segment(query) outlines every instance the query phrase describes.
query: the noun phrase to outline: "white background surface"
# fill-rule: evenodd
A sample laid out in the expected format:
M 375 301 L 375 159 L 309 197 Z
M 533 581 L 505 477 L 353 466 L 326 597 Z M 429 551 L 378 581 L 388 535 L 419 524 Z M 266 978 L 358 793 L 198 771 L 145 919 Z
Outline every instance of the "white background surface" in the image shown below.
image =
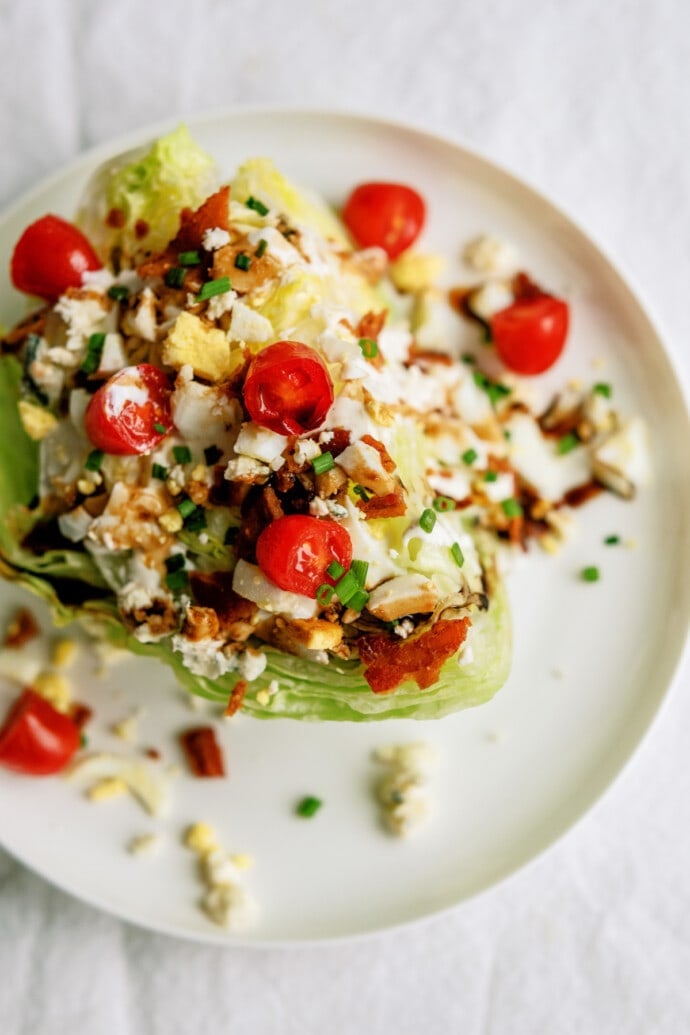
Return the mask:
M 403 118 L 465 140 L 536 184 L 583 222 L 629 272 L 658 316 L 687 386 L 690 381 L 687 242 L 690 238 L 690 117 L 683 89 L 690 56 L 690 8 L 683 0 L 650 2 L 582 0 L 567 11 L 552 3 L 431 1 L 404 17 L 400 3 L 232 3 L 225 0 L 92 2 L 0 0 L 0 205 L 89 145 L 154 120 L 237 104 L 258 102 L 338 107 Z M 144 933 L 74 902 L 0 854 L 0 1027 L 3 1035 L 74 1032 L 154 1034 L 213 1030 L 236 1033 L 467 1033 L 471 1035 L 554 1033 L 682 1033 L 690 1019 L 690 836 L 687 819 L 690 781 L 686 742 L 690 721 L 690 668 L 686 662 L 668 704 L 634 762 L 600 806 L 552 851 L 510 882 L 443 917 L 388 936 L 327 948 L 267 952 L 195 946 Z

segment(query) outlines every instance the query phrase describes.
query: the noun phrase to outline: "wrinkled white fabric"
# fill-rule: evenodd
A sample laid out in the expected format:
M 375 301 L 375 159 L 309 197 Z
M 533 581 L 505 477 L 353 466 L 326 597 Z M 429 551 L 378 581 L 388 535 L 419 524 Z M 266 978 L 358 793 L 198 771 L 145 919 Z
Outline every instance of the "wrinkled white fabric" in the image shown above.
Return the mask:
M 690 59 L 690 7 L 685 0 L 586 0 L 567 5 L 547 0 L 432 0 L 410 8 L 397 2 L 202 0 L 0 0 L 0 204 L 4 205 L 87 146 L 152 121 L 236 104 L 261 102 L 351 109 L 408 119 L 463 139 L 546 191 L 579 219 L 627 268 L 659 316 L 688 387 L 690 310 L 687 300 L 690 229 L 690 113 L 685 86 Z M 385 936 L 328 948 L 262 952 L 197 946 L 137 930 L 57 892 L 0 851 L 0 1032 L 4 1035 L 174 1035 L 178 1033 L 420 1035 L 542 1035 L 680 1035 L 690 1024 L 690 770 L 688 760 L 690 665 L 686 662 L 663 714 L 633 763 L 601 805 L 548 854 L 507 883 L 441 918 Z

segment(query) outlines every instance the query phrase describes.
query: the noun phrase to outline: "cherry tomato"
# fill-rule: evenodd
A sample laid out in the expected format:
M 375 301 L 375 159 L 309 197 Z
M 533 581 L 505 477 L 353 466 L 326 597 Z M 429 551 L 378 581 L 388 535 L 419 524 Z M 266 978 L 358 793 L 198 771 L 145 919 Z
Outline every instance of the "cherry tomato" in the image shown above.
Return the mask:
M 119 455 L 137 455 L 149 453 L 160 443 L 172 426 L 172 421 L 169 401 L 171 390 L 168 378 L 162 370 L 149 364 L 142 364 L 124 368 L 110 378 L 91 398 L 85 413 L 85 430 L 93 445 L 107 453 Z
M 80 746 L 81 736 L 78 726 L 67 716 L 58 711 L 45 699 L 32 689 L 25 689 L 12 705 L 0 732 L 0 765 L 22 773 L 34 775 L 46 775 L 58 772 L 65 767 Z
M 550 295 L 543 294 L 539 296 L 518 298 L 514 303 L 494 314 L 490 321 L 491 333 L 497 352 L 504 364 L 514 372 L 525 375 L 534 375 L 544 372 L 556 362 L 564 347 L 568 330 L 569 312 L 567 303 Z
M 324 420 L 334 400 L 333 384 L 325 364 L 317 352 L 307 345 L 292 341 L 279 341 L 260 351 L 250 364 L 244 384 L 244 403 L 254 423 L 283 435 L 293 434 L 299 435 L 318 427 Z
M 349 533 L 343 526 L 332 520 L 302 515 L 289 515 L 277 519 L 259 535 L 256 546 L 257 561 L 264 574 L 281 589 L 315 598 L 318 587 L 325 582 L 332 586 L 335 581 L 327 574 L 326 569 L 335 559 L 346 570 L 350 567 L 352 556 L 352 545 Z
M 51 301 L 56 300 L 68 287 L 81 287 L 84 272 L 101 269 L 102 265 L 88 240 L 74 225 L 54 215 L 45 215 L 25 229 L 14 249 L 11 261 L 11 280 L 18 290 Z
M 421 196 L 413 189 L 403 184 L 372 182 L 357 186 L 348 199 L 342 212 L 343 220 L 358 244 L 362 247 L 378 246 L 384 249 L 390 258 L 394 259 L 410 246 L 419 236 L 425 222 L 425 204 Z

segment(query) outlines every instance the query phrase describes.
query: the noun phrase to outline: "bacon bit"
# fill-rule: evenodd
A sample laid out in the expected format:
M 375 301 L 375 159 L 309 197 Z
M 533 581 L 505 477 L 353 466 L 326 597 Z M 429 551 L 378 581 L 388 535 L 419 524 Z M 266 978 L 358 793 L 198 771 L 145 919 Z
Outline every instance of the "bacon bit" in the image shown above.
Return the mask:
M 120 229 L 124 227 L 126 222 L 125 212 L 121 209 L 117 208 L 111 208 L 106 217 L 105 224 L 109 227 L 115 229 Z
M 460 315 L 475 322 L 483 325 L 483 323 L 472 311 L 467 300 L 473 289 L 472 287 L 459 286 L 448 290 L 448 300 L 451 307 Z
M 603 487 L 594 481 L 592 481 L 576 487 L 566 492 L 563 498 L 563 503 L 572 507 L 578 507 L 594 498 L 603 491 Z
M 408 350 L 408 360 L 405 366 L 409 366 L 414 364 L 423 365 L 431 363 L 435 363 L 448 366 L 452 366 L 454 362 L 453 358 L 447 354 L 431 349 L 422 349 L 414 341 Z
M 358 337 L 370 339 L 376 341 L 385 324 L 389 312 L 385 309 L 377 313 L 371 310 L 362 316 L 359 321 L 356 328 L 356 333 Z
M 177 264 L 178 252 L 196 250 L 202 247 L 203 236 L 206 230 L 216 228 L 229 230 L 229 185 L 210 196 L 196 211 L 186 208 L 182 210 L 180 227 L 176 236 L 163 251 L 155 255 L 139 266 L 137 271 L 141 277 L 164 276 L 167 271 Z
M 508 526 L 508 538 L 513 545 L 518 545 L 525 549 L 524 532 L 524 519 L 520 514 L 509 519 Z
M 21 607 L 16 612 L 7 627 L 4 642 L 5 647 L 17 649 L 22 647 L 40 634 L 40 629 L 32 612 L 26 608 Z
M 514 277 L 512 281 L 512 289 L 516 300 L 541 298 L 546 297 L 548 293 L 546 292 L 524 272 L 518 272 Z
M 48 312 L 48 308 L 46 307 L 30 314 L 24 318 L 11 330 L 6 334 L 2 340 L 2 350 L 15 351 L 17 347 L 21 345 L 27 337 L 31 334 L 41 335 L 44 331 Z
M 152 747 L 145 748 L 144 754 L 149 758 L 155 761 L 160 760 L 161 756 L 161 752 L 156 748 Z
M 253 631 L 253 620 L 258 610 L 256 604 L 236 594 L 231 587 L 231 577 L 225 572 L 204 573 L 195 571 L 190 573 L 190 585 L 195 601 L 201 606 L 213 609 L 218 617 L 220 634 L 230 639 L 244 641 Z
M 93 714 L 92 709 L 88 706 L 79 702 L 71 702 L 69 710 L 69 716 L 75 725 L 81 730 L 90 720 Z
M 195 776 L 204 778 L 221 777 L 225 775 L 225 770 L 223 756 L 213 728 L 209 726 L 193 727 L 180 735 L 180 741 L 185 753 L 189 767 Z
M 224 714 L 227 717 L 234 715 L 242 706 L 248 688 L 248 684 L 246 680 L 238 680 L 233 689 L 230 695 Z
M 440 620 L 419 636 L 394 641 L 385 635 L 366 636 L 358 638 L 357 645 L 361 661 L 365 666 L 364 676 L 374 693 L 390 693 L 407 680 L 414 680 L 421 689 L 426 689 L 437 681 L 442 667 L 446 660 L 455 654 L 465 640 L 470 623 L 468 617 L 456 620 Z
M 383 468 L 388 474 L 392 474 L 397 469 L 385 446 L 382 442 L 367 434 L 361 436 L 361 441 L 373 447 L 380 455 Z
M 407 510 L 403 490 L 400 485 L 395 491 L 381 496 L 373 496 L 368 500 L 359 500 L 356 505 L 365 513 L 367 520 L 386 517 L 394 517 L 405 516 Z
M 135 237 L 139 240 L 143 239 L 144 237 L 148 235 L 150 228 L 149 224 L 145 221 L 141 219 L 136 221 L 134 229 L 135 233 Z
M 182 630 L 182 634 L 193 643 L 206 639 L 215 639 L 219 632 L 219 621 L 216 612 L 211 608 L 191 605 L 187 610 Z
M 280 501 L 273 487 L 267 486 L 262 491 L 260 504 L 262 512 L 268 524 L 284 516 L 284 512 Z

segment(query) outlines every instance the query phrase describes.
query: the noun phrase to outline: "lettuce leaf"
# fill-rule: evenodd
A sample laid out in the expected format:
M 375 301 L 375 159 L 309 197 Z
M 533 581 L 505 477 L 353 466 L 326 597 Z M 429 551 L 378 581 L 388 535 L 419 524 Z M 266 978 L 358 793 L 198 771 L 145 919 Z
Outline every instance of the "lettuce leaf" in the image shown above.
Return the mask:
M 184 207 L 197 208 L 217 186 L 214 161 L 196 144 L 185 125 L 181 125 L 176 130 L 156 140 L 147 153 L 142 149 L 128 152 L 100 167 L 94 174 L 87 188 L 85 198 L 78 215 L 78 223 L 104 261 L 108 261 L 114 249 L 120 249 L 124 257 L 130 257 L 144 248 L 148 251 L 160 251 L 175 235 L 179 227 L 180 213 Z M 107 218 L 112 209 L 121 212 L 124 221 L 121 227 L 108 227 Z M 136 236 L 137 222 L 146 224 L 150 230 L 142 240 Z

